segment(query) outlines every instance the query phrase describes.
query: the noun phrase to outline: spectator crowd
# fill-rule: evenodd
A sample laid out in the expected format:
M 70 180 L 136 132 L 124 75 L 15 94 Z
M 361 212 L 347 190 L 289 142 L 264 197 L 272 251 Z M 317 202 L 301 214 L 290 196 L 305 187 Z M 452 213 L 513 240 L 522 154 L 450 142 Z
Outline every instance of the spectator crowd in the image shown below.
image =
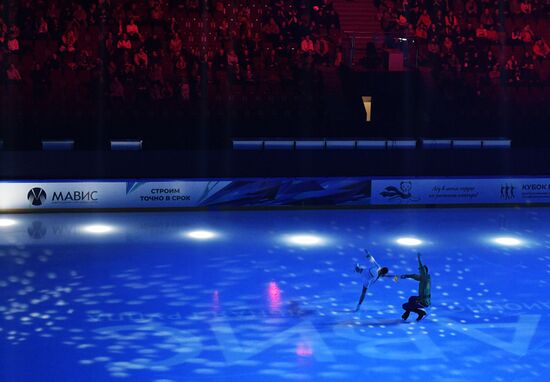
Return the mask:
M 341 40 L 339 19 L 331 0 L 46 0 L 3 0 L 0 4 L 0 65 L 4 87 L 25 88 L 37 100 L 65 97 L 93 100 L 103 97 L 115 103 L 177 99 L 184 101 L 207 96 L 209 89 L 224 93 L 232 85 L 253 85 L 262 82 L 289 84 L 300 80 L 300 74 L 320 66 L 339 66 L 342 62 Z
M 540 83 L 548 78 L 548 60 L 550 56 L 550 49 L 545 39 L 550 32 L 549 3 L 544 0 L 384 0 L 376 2 L 382 29 L 389 34 L 405 37 L 417 43 L 419 64 L 431 67 L 437 76 L 447 74 L 459 79 L 472 80 L 478 88 L 480 83 L 492 84 L 529 84 Z

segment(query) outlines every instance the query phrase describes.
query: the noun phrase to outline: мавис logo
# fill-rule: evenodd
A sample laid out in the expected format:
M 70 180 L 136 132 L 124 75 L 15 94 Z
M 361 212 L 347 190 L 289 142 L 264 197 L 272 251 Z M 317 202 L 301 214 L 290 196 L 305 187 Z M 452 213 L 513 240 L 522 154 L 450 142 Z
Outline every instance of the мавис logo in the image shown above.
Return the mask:
M 36 187 L 34 188 L 33 188 L 28 192 L 27 197 L 28 201 L 34 206 L 39 206 L 43 204 L 46 200 L 47 196 L 46 192 L 41 188 L 40 187 Z

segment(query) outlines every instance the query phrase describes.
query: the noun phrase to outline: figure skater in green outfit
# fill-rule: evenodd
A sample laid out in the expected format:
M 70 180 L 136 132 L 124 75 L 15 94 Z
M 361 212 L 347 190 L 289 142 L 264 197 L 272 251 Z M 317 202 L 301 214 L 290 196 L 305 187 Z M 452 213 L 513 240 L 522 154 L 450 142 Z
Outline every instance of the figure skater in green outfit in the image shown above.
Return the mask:
M 431 277 L 428 271 L 428 267 L 422 264 L 420 252 L 417 254 L 419 270 L 419 274 L 408 274 L 399 276 L 402 279 L 413 279 L 419 282 L 419 295 L 410 297 L 407 303 L 403 304 L 402 306 L 405 311 L 402 316 L 402 320 L 408 320 L 411 311 L 418 315 L 416 321 L 422 320 L 427 314 L 424 309 L 430 306 L 431 302 Z

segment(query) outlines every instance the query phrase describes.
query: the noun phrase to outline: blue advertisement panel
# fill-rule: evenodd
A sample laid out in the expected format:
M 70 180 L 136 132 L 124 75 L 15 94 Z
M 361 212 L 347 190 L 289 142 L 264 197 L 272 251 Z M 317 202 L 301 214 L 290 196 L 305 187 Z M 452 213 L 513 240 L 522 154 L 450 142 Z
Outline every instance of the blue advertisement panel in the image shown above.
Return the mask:
M 438 179 L 393 179 L 373 180 L 372 187 L 372 205 L 427 205 L 440 204 L 444 205 L 455 204 L 487 204 L 550 203 L 550 178 L 481 179 L 459 179 L 442 178 Z
M 99 181 L 25 182 L 0 182 L 0 211 L 5 210 L 76 209 L 102 209 L 185 208 L 218 207 L 216 208 L 287 206 L 322 206 L 369 205 L 371 180 L 363 178 L 284 178 L 278 179 L 195 180 L 147 181 L 121 181 L 103 182 Z
M 126 190 L 123 205 L 132 208 L 195 207 L 205 206 L 205 202 L 210 198 L 231 184 L 231 181 L 139 181 L 133 182 L 129 181 L 125 185 Z
M 469 178 L 443 178 L 425 179 L 409 178 L 397 179 L 339 178 L 266 178 L 260 179 L 207 180 L 96 181 L 0 182 L 0 211 L 34 211 L 44 209 L 125 209 L 170 208 L 213 208 L 323 206 L 414 205 L 523 204 L 550 203 L 550 178 L 491 178 L 487 179 Z

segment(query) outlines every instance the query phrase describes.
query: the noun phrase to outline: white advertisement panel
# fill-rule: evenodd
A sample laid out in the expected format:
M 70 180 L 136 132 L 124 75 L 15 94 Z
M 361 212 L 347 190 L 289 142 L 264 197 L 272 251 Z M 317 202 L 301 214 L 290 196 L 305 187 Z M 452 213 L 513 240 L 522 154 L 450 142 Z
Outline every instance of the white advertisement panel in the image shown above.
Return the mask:
M 177 181 L 125 182 L 121 181 L 107 182 L 80 181 L 73 182 L 0 182 L 0 210 L 73 209 L 148 208 L 179 207 L 198 207 L 209 197 L 232 182 L 229 181 Z
M 83 209 L 106 208 L 118 208 L 125 197 L 126 182 L 38 182 L 20 182 L 0 183 L 0 209 L 5 210 L 14 210 L 27 209 L 31 210 L 46 209 Z
M 525 178 L 479 179 L 475 178 L 465 179 L 440 178 L 436 179 L 416 179 L 389 179 L 373 180 L 372 187 L 371 203 L 377 205 L 395 205 L 416 204 L 420 205 L 433 204 L 502 204 L 525 203 L 550 203 L 550 178 Z

